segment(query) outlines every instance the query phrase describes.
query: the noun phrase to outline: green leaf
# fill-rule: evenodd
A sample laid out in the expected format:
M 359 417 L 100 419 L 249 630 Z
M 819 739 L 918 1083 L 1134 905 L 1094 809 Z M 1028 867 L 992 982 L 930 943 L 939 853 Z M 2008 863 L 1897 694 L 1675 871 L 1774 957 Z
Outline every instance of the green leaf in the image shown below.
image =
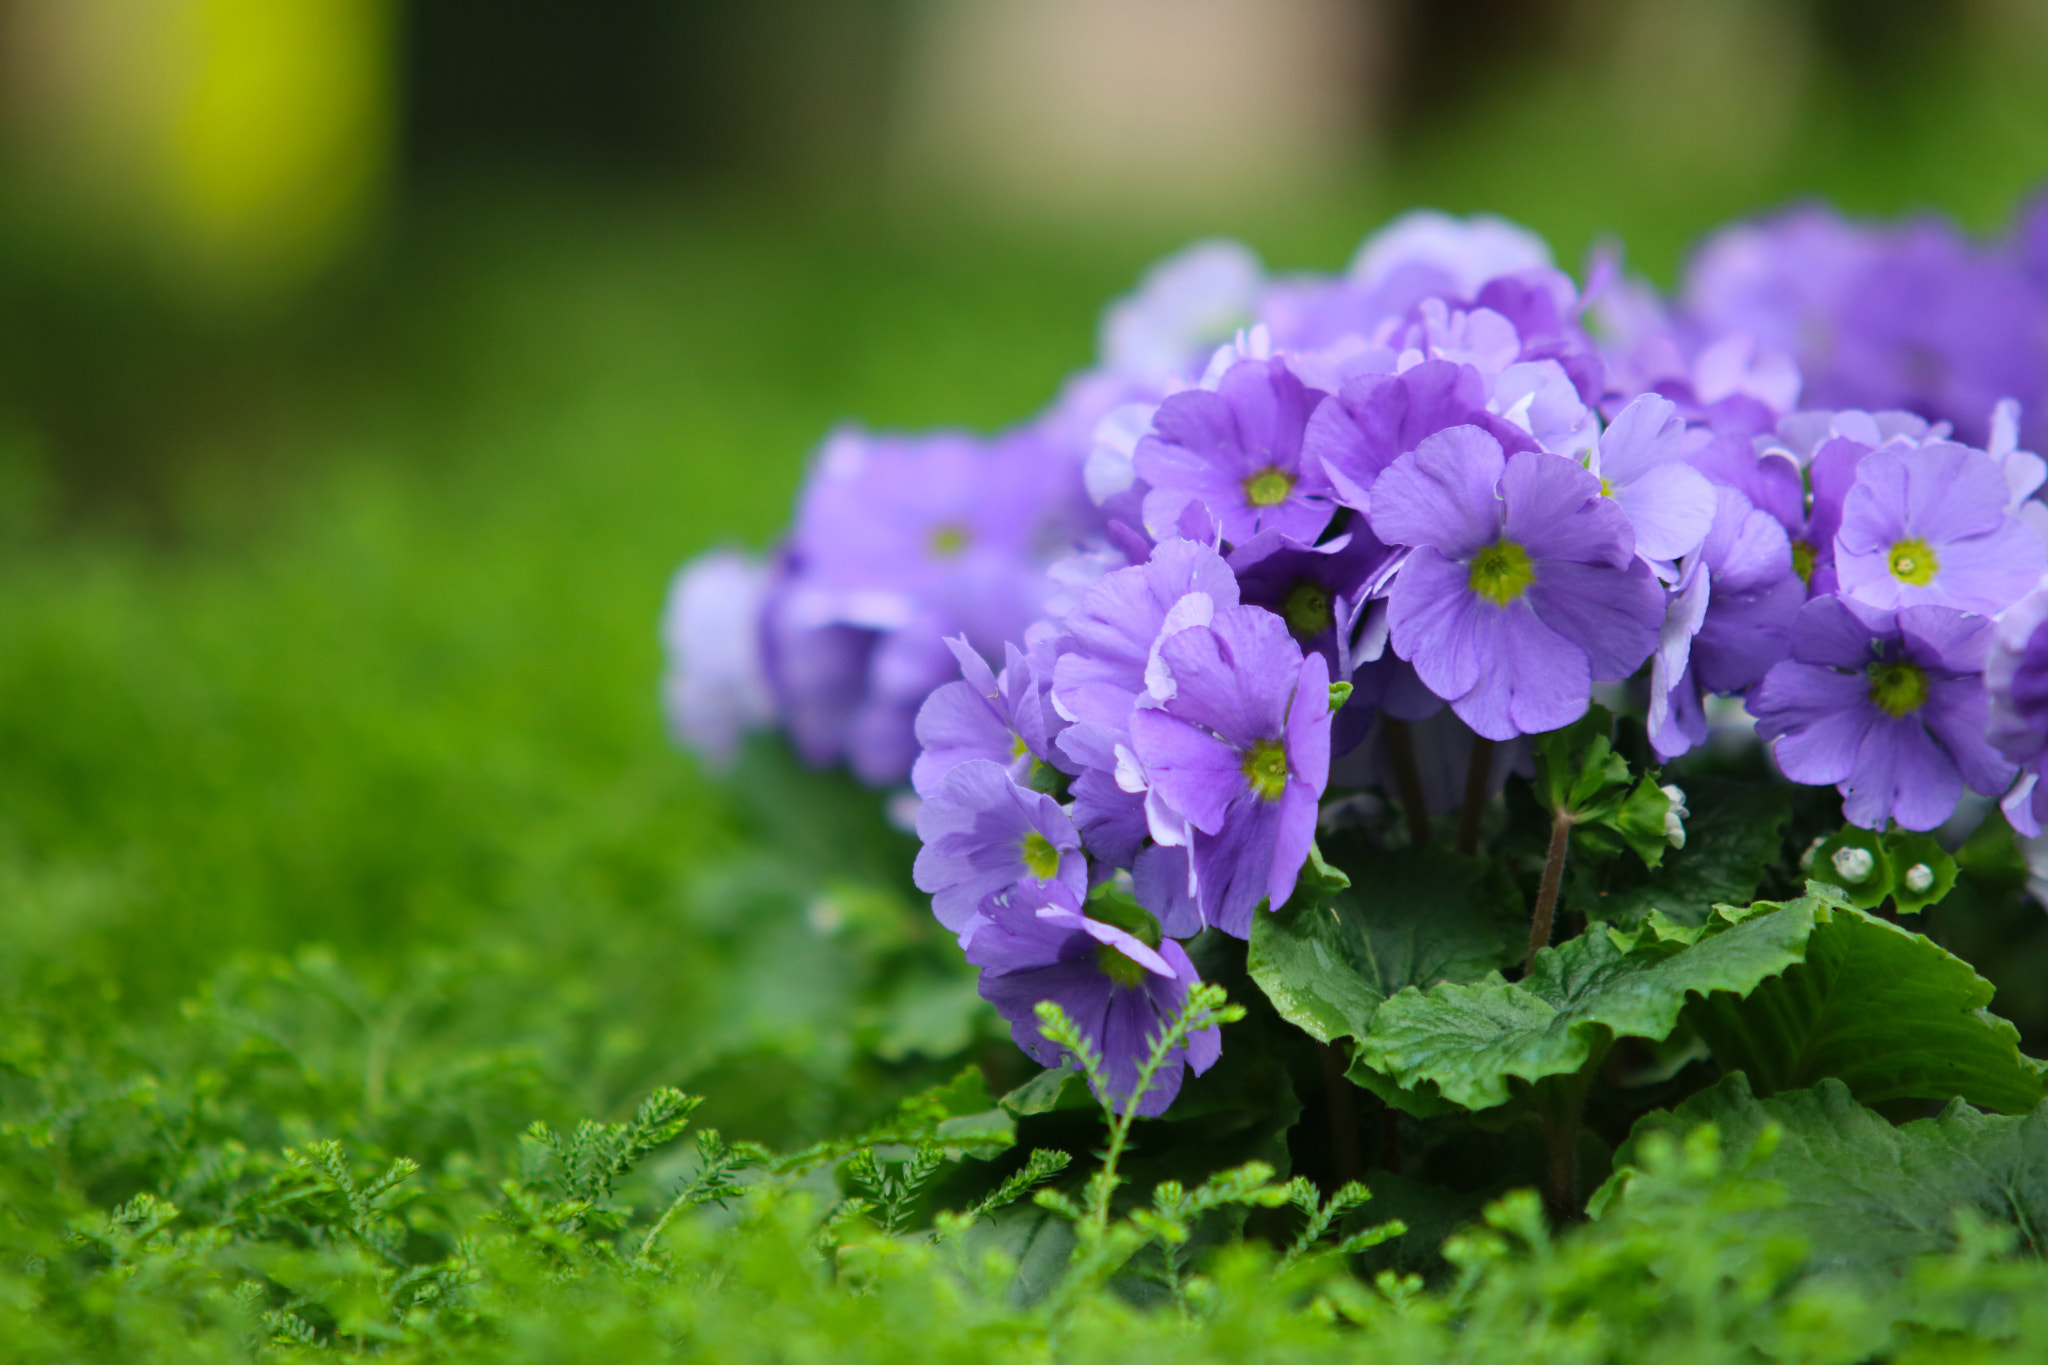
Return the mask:
M 1628 763 L 1611 748 L 1612 715 L 1603 707 L 1594 705 L 1575 723 L 1534 737 L 1535 791 L 1551 812 L 1567 808 L 1590 820 L 1602 818 L 1629 780 Z
M 1044 1070 L 1023 1085 L 1005 1094 L 999 1102 L 1000 1108 L 1018 1117 L 1058 1112 L 1096 1109 L 1097 1105 L 1082 1075 L 1071 1067 L 1062 1066 Z
M 1671 848 L 1665 822 L 1672 803 L 1659 784 L 1649 775 L 1645 775 L 1638 782 L 1608 822 L 1615 831 L 1649 868 L 1655 869 Z
M 1783 1185 L 1781 1198 L 1755 1200 L 1726 1216 L 1740 1220 L 1752 1243 L 1791 1236 L 1807 1243 L 1810 1271 L 1851 1275 L 1874 1288 L 1888 1288 L 1916 1257 L 1956 1250 L 1958 1210 L 1969 1210 L 1983 1220 L 2016 1228 L 2024 1248 L 2048 1255 L 2048 1107 L 2018 1118 L 1986 1115 L 1957 1102 L 1939 1116 L 1896 1126 L 1857 1102 L 1839 1080 L 1769 1098 L 1755 1097 L 1745 1076 L 1735 1073 L 1673 1111 L 1644 1117 L 1616 1155 L 1616 1172 L 1591 1203 L 1599 1218 L 1653 1218 L 1659 1177 L 1642 1171 L 1642 1145 L 1655 1134 L 1674 1138 L 1708 1122 L 1717 1126 L 1722 1150 L 1734 1158 L 1763 1144 L 1765 1155 L 1742 1174 Z M 1780 1130 L 1774 1149 L 1766 1133 L 1772 1124 Z
M 1893 898 L 1899 913 L 1914 914 L 1942 901 L 1954 887 L 1958 872 L 1956 862 L 1929 833 L 1895 832 L 1886 838 L 1887 849 L 1894 868 Z
M 1768 867 L 1778 858 L 1791 803 L 1783 788 L 1709 777 L 1683 778 L 1688 810 L 1684 848 L 1669 850 L 1654 873 L 1631 866 L 1573 881 L 1568 907 L 1589 918 L 1627 925 L 1638 923 L 1654 908 L 1678 923 L 1705 924 L 1717 904 L 1746 904 L 1755 897 Z
M 1321 1042 L 1362 1034 L 1381 1003 L 1403 987 L 1475 979 L 1511 960 L 1523 931 L 1521 900 L 1503 867 L 1430 846 L 1392 851 L 1364 850 L 1346 858 L 1356 886 L 1311 885 L 1306 873 L 1296 894 L 1278 913 L 1255 918 L 1248 951 L 1248 970 L 1280 1015 Z
M 2042 1066 L 2021 1054 L 2015 1026 L 1987 1012 L 1994 988 L 1963 961 L 1923 936 L 1846 906 L 1828 915 L 1806 944 L 1804 961 L 1741 999 L 1717 995 L 1693 1006 L 1688 1017 L 1725 1069 L 1746 1071 L 1759 1094 L 1809 1087 L 1825 1077 L 1839 1078 L 1865 1104 L 1960 1097 L 1979 1107 L 2009 1113 L 2028 1112 L 2043 1098 Z
M 1812 895 L 1784 904 L 1761 903 L 1744 909 L 1723 906 L 1708 924 L 1694 929 L 1655 916 L 1647 930 L 1634 936 L 1595 931 L 1538 953 L 1529 976 L 1511 984 L 1495 973 L 1479 983 L 1446 983 L 1425 991 L 1407 988 L 1382 1005 L 1359 1043 L 1351 1076 L 1397 1106 L 1426 1118 L 1450 1105 L 1478 1111 L 1509 1102 L 1512 1080 L 1534 1083 L 1546 1077 L 1576 1073 L 1620 1035 L 1662 1040 L 1675 1029 L 1688 998 L 1719 991 L 1743 995 L 1797 961 L 1826 903 Z

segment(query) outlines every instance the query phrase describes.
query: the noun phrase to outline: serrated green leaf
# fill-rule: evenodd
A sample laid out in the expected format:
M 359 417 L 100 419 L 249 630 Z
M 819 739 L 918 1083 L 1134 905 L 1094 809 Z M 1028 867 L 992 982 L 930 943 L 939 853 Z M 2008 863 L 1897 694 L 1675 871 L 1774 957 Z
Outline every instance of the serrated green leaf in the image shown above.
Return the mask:
M 2023 1247 L 2040 1256 L 2048 1249 L 2048 1107 L 2017 1118 L 1986 1115 L 1958 1102 L 1938 1117 L 1895 1126 L 1856 1100 L 1838 1080 L 1768 1098 L 1754 1096 L 1747 1078 L 1738 1072 L 1669 1113 L 1655 1113 L 1642 1120 L 1616 1155 L 1616 1173 L 1592 1201 L 1599 1218 L 1652 1217 L 1649 1185 L 1662 1178 L 1638 1170 L 1642 1145 L 1651 1133 L 1680 1136 L 1707 1122 L 1719 1128 L 1721 1150 L 1732 1159 L 1752 1150 L 1771 1124 L 1781 1129 L 1774 1150 L 1742 1174 L 1783 1184 L 1782 1200 L 1760 1200 L 1737 1214 L 1754 1241 L 1794 1236 L 1807 1244 L 1813 1272 L 1847 1274 L 1875 1287 L 1889 1285 L 1915 1257 L 1955 1250 L 1958 1209 L 2017 1228 Z
M 1829 912 L 1827 902 L 1811 895 L 1782 905 L 1762 904 L 1716 916 L 1694 944 L 1650 936 L 1620 940 L 1608 933 L 1591 933 L 1538 953 L 1528 978 L 1511 984 L 1496 973 L 1477 983 L 1447 983 L 1425 991 L 1409 988 L 1386 1001 L 1359 1040 L 1352 1077 L 1412 1113 L 1440 1112 L 1440 1101 L 1470 1110 L 1493 1108 L 1511 1099 L 1510 1080 L 1534 1083 L 1544 1077 L 1575 1073 L 1616 1036 L 1664 1039 L 1676 1027 L 1688 998 L 1715 992 L 1746 994 L 1798 960 L 1818 917 Z
M 1608 875 L 1574 880 L 1567 904 L 1590 919 L 1631 926 L 1655 908 L 1677 923 L 1706 924 L 1715 905 L 1747 903 L 1754 898 L 1767 868 L 1778 858 L 1791 805 L 1783 789 L 1724 779 L 1693 777 L 1682 780 L 1690 813 L 1684 823 L 1685 847 L 1668 851 L 1655 872 L 1624 864 Z
M 1688 1016 L 1725 1069 L 1746 1071 L 1761 1095 L 1804 1088 L 1826 1077 L 1839 1078 L 1865 1104 L 1960 1097 L 1980 1107 L 2007 1113 L 2029 1112 L 2044 1096 L 2041 1065 L 2021 1055 L 2015 1026 L 1987 1012 L 1994 989 L 1966 963 L 1923 936 L 1846 906 L 1830 915 L 1807 942 L 1804 961 L 1741 999 L 1716 995 L 1693 1006 Z
M 1363 1033 L 1381 1003 L 1403 987 L 1477 978 L 1511 960 L 1521 933 L 1522 905 L 1512 883 L 1500 866 L 1433 847 L 1389 851 L 1367 850 L 1346 857 L 1353 885 L 1328 891 L 1299 891 L 1280 912 L 1255 919 L 1248 949 L 1248 969 L 1281 1016 L 1322 1042 Z

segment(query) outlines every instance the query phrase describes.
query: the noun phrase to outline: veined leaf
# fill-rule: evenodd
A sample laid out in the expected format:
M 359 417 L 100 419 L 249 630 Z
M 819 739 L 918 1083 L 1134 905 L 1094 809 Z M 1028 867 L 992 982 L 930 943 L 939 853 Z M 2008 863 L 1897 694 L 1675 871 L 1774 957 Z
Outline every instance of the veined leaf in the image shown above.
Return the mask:
M 1959 1097 L 1979 1107 L 2006 1113 L 2028 1113 L 2044 1096 L 2042 1065 L 2021 1055 L 2015 1026 L 1987 1012 L 1994 988 L 1968 964 L 1921 935 L 1845 906 L 1827 917 L 1806 945 L 1804 961 L 1740 999 L 1720 994 L 1694 1004 L 1687 1015 L 1725 1069 L 1746 1071 L 1755 1090 L 1764 1095 L 1811 1086 L 1825 1077 L 1840 1078 L 1863 1104 Z
M 1641 1146 L 1653 1134 L 1682 1135 L 1707 1122 L 1717 1126 L 1722 1151 L 1734 1159 L 1755 1149 L 1770 1124 L 1778 1127 L 1775 1145 L 1742 1175 L 1782 1183 L 1782 1198 L 1754 1201 L 1739 1214 L 1757 1241 L 1790 1236 L 1807 1243 L 1812 1271 L 1844 1273 L 1878 1284 L 1890 1283 L 1914 1257 L 1956 1248 L 1958 1210 L 2017 1228 L 2021 1247 L 2040 1257 L 2048 1249 L 2048 1107 L 2017 1118 L 1987 1115 L 1957 1101 L 1939 1116 L 1895 1127 L 1874 1111 L 1856 1103 L 1847 1086 L 1836 1080 L 1769 1098 L 1755 1097 L 1746 1076 L 1735 1073 L 1672 1112 L 1647 1115 L 1616 1154 L 1616 1173 L 1595 1196 L 1590 1207 L 1598 1218 L 1652 1217 L 1649 1185 L 1660 1178 L 1638 1169 Z
M 1583 876 L 1575 874 L 1566 899 L 1571 908 L 1590 918 L 1633 926 L 1655 909 L 1678 923 L 1704 924 L 1717 904 L 1745 904 L 1754 898 L 1767 868 L 1779 855 L 1783 829 L 1791 810 L 1783 790 L 1723 779 L 1701 777 L 1681 779 L 1690 813 L 1685 820 L 1686 846 L 1670 852 L 1653 872 L 1623 861 L 1610 869 L 1587 867 Z
M 1351 1076 L 1397 1106 L 1424 1117 L 1455 1106 L 1474 1111 L 1504 1104 L 1511 1098 L 1510 1082 L 1576 1073 L 1618 1036 L 1663 1039 L 1675 1029 L 1688 999 L 1714 992 L 1747 993 L 1797 961 L 1828 903 L 1815 894 L 1788 903 L 1719 908 L 1707 924 L 1693 929 L 1655 916 L 1641 933 L 1625 935 L 1599 929 L 1538 953 L 1529 976 L 1512 984 L 1496 973 L 1477 983 L 1445 983 L 1429 990 L 1405 989 L 1381 1006 L 1359 1043 Z
M 1370 850 L 1345 858 L 1349 887 L 1308 883 L 1277 913 L 1255 918 L 1248 951 L 1248 970 L 1281 1016 L 1322 1042 L 1363 1034 L 1381 1003 L 1404 987 L 1475 979 L 1511 960 L 1522 932 L 1523 907 L 1511 881 L 1499 865 L 1430 847 L 1390 851 Z

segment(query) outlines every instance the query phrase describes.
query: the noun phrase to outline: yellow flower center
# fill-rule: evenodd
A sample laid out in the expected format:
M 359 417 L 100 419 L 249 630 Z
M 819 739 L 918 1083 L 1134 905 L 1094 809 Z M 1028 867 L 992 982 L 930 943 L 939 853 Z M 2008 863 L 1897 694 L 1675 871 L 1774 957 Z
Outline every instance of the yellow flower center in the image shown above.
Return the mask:
M 1279 505 L 1286 500 L 1295 482 L 1294 476 L 1275 467 L 1268 467 L 1245 479 L 1243 486 L 1248 503 L 1255 507 L 1270 507 Z
M 1868 666 L 1870 700 L 1892 717 L 1902 717 L 1918 710 L 1928 701 L 1929 685 L 1924 670 L 1909 662 L 1875 663 Z
M 1920 587 L 1932 581 L 1938 570 L 1938 559 L 1933 549 L 1925 540 L 1918 538 L 1905 538 L 1894 544 L 1889 554 L 1889 566 L 1893 575 L 1902 581 Z
M 1057 874 L 1060 860 L 1059 852 L 1046 837 L 1035 830 L 1026 834 L 1022 842 L 1021 856 L 1026 867 L 1033 877 L 1040 881 L 1050 880 Z
M 1303 578 L 1291 588 L 1281 604 L 1281 614 L 1293 636 L 1300 640 L 1310 639 L 1330 629 L 1335 621 L 1328 592 L 1321 584 Z
M 1115 985 L 1125 988 L 1135 988 L 1143 981 L 1147 973 L 1143 966 L 1133 961 L 1111 945 L 1103 944 L 1097 948 L 1098 967 Z
M 936 528 L 929 537 L 929 549 L 934 557 L 943 559 L 955 556 L 966 547 L 969 537 L 966 528 L 956 523 L 949 523 Z
M 1813 545 L 1805 540 L 1795 540 L 1792 544 L 1792 559 L 1793 567 L 1803 583 L 1810 584 L 1816 563 L 1817 553 Z
M 1468 583 L 1474 592 L 1498 605 L 1506 605 L 1519 597 L 1535 579 L 1533 564 L 1525 550 L 1514 542 L 1502 539 L 1480 550 L 1471 561 Z
M 1254 793 L 1263 801 L 1272 802 L 1279 800 L 1284 793 L 1289 777 L 1288 759 L 1284 744 L 1277 740 L 1260 740 L 1254 742 L 1244 756 L 1242 770 Z

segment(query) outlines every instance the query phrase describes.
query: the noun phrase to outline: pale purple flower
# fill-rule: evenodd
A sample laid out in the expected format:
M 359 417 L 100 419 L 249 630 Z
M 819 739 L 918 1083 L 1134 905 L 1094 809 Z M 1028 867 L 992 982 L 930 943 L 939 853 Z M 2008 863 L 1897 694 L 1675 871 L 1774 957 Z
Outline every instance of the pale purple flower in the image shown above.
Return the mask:
M 1944 607 L 1914 606 L 1891 612 L 1835 596 L 1809 601 L 1794 623 L 1791 657 L 1777 665 L 1747 700 L 1760 737 L 1771 743 L 1780 768 L 1795 782 L 1838 787 L 1848 821 L 1875 830 L 1890 820 L 1909 830 L 1931 830 L 1949 819 L 1965 787 L 1987 796 L 2004 792 L 2015 770 L 1985 739 L 1988 705 L 1981 675 L 1992 639 L 1993 622 Z
M 2048 549 L 2031 529 L 2007 511 L 2010 495 L 2004 471 L 1987 453 L 1939 440 L 1915 449 L 1894 442 L 1868 454 L 1858 465 L 1855 483 L 1845 498 L 1835 544 L 1836 571 L 1843 593 L 1884 610 L 1925 604 L 1995 615 L 2032 588 L 2048 566 Z
M 1223 239 L 1198 241 L 1150 267 L 1134 292 L 1115 301 L 1106 309 L 1101 322 L 1098 351 L 1104 366 L 1115 373 L 1144 378 L 1183 377 L 1198 371 L 1212 349 L 1250 322 L 1265 280 L 1258 256 L 1241 243 Z
M 1488 411 L 1489 386 L 1477 368 L 1444 360 L 1425 360 L 1398 374 L 1365 374 L 1346 383 L 1332 399 L 1321 404 L 1311 418 L 1303 441 L 1306 452 L 1321 464 L 1339 502 L 1363 512 L 1370 510 L 1370 489 L 1385 469 L 1432 434 L 1456 426 L 1474 425 L 1490 433 L 1509 453 L 1539 448 L 1530 432 Z
M 1984 672 L 1989 708 L 1988 739 L 2005 757 L 2022 766 L 2022 778 L 2004 803 L 2009 820 L 2024 836 L 2039 836 L 2048 813 L 2048 789 L 2039 782 L 2044 754 L 2048 752 L 2048 627 L 2048 588 L 2037 588 L 1999 617 Z
M 771 722 L 775 712 L 762 661 L 762 612 L 768 588 L 768 569 L 760 560 L 734 550 L 711 551 L 686 564 L 674 578 L 663 615 L 662 632 L 668 667 L 663 684 L 664 708 L 675 736 L 712 766 L 725 767 L 733 761 L 742 733 Z
M 1498 441 L 1477 427 L 1459 427 L 1432 436 L 1387 469 L 1374 489 L 1373 530 L 1385 542 L 1416 547 L 1393 583 L 1389 613 L 1392 646 L 1474 731 L 1497 740 L 1555 729 L 1585 713 L 1593 680 L 1626 678 L 1652 653 L 1665 612 L 1663 592 L 1634 551 L 1634 536 L 1621 509 L 1600 493 L 1599 480 L 1571 459 L 1541 451 L 1505 456 Z
M 1263 533 L 1230 555 L 1229 562 L 1238 579 L 1241 601 L 1279 615 L 1298 644 L 1323 655 L 1333 681 L 1352 682 L 1358 665 L 1354 639 L 1370 598 L 1396 566 L 1396 552 L 1378 542 L 1362 519 L 1355 519 L 1348 530 L 1324 544 L 1311 546 L 1276 533 Z M 1345 753 L 1365 738 L 1379 702 L 1392 680 L 1375 676 L 1364 680 L 1333 722 L 1333 752 Z
M 1708 726 L 1702 694 L 1742 692 L 1760 681 L 1789 651 L 1791 625 L 1807 595 L 1793 568 L 1790 542 L 1779 522 L 1730 487 L 1716 488 L 1716 516 L 1700 550 L 1686 561 L 1683 575 L 1672 597 L 1653 664 L 1648 724 L 1651 742 L 1661 758 L 1672 759 L 1705 739 Z
M 1388 223 L 1360 245 L 1346 273 L 1352 281 L 1366 288 L 1382 287 L 1403 274 L 1415 281 L 1418 299 L 1431 293 L 1461 299 L 1473 297 L 1485 283 L 1500 276 L 1552 267 L 1553 261 L 1548 245 L 1540 235 L 1496 216 L 1481 214 L 1460 219 L 1437 210 L 1411 210 Z
M 1106 574 L 1086 590 L 1064 619 L 1056 648 L 1052 695 L 1060 716 L 1074 723 L 1058 740 L 1061 748 L 1075 763 L 1114 767 L 1114 746 L 1127 730 L 1129 714 L 1148 689 L 1147 670 L 1156 671 L 1156 646 L 1172 616 L 1174 625 L 1204 623 L 1216 609 L 1238 605 L 1239 585 L 1227 562 L 1212 547 L 1177 538 L 1160 541 L 1146 562 Z
M 1252 912 L 1263 898 L 1275 909 L 1287 901 L 1314 838 L 1318 802 L 1327 783 L 1330 752 L 1329 671 L 1321 654 L 1303 655 L 1280 618 L 1262 609 L 1241 606 L 1218 610 L 1209 624 L 1169 635 L 1160 644 L 1160 657 L 1173 677 L 1173 694 L 1155 707 L 1138 708 L 1130 718 L 1130 749 L 1148 789 L 1148 797 L 1185 821 L 1195 892 L 1205 921 L 1241 939 L 1249 934 Z M 1154 821 L 1154 837 L 1168 834 Z
M 1065 767 L 1053 743 L 1066 724 L 1051 704 L 1052 630 L 1043 623 L 1026 633 L 1029 653 L 1007 643 L 1005 667 L 998 676 L 960 636 L 945 641 L 960 664 L 961 680 L 943 685 L 931 693 L 917 713 L 915 732 L 921 751 L 911 770 L 911 785 L 922 797 L 931 795 L 948 772 L 961 763 L 978 758 L 1000 763 L 1020 785 L 1027 785 L 1035 763 Z
M 954 767 L 923 802 L 916 817 L 916 831 L 923 845 L 912 868 L 915 885 L 933 896 L 933 913 L 950 931 L 961 932 L 984 897 L 1020 886 L 1035 890 L 1053 884 L 1063 885 L 1077 897 L 1087 892 L 1087 863 L 1071 818 L 1050 797 L 1018 786 L 999 763 L 977 758 Z
M 1198 501 L 1219 521 L 1225 540 L 1240 545 L 1262 530 L 1274 530 L 1312 541 L 1327 524 L 1334 509 L 1328 482 L 1316 460 L 1303 458 L 1302 440 L 1307 421 L 1323 394 L 1304 385 L 1280 359 L 1240 361 L 1224 373 L 1216 389 L 1194 388 L 1166 397 L 1154 415 L 1152 432 L 1135 447 L 1134 470 L 1151 488 L 1144 501 L 1145 528 L 1157 539 L 1172 535 L 1185 508 Z
M 807 625 L 851 625 L 888 632 L 922 619 L 939 623 L 943 634 L 965 633 L 983 657 L 993 657 L 1038 617 L 1048 588 L 1042 571 L 1053 518 L 1075 499 L 1067 483 L 1079 484 L 1079 466 L 1052 460 L 1029 430 L 990 440 L 951 431 L 919 436 L 874 435 L 847 428 L 828 439 L 801 499 L 789 551 L 798 574 L 791 588 L 791 611 Z
M 1108 1093 L 1098 1097 L 1122 1113 L 1131 1103 L 1144 1063 L 1200 978 L 1183 949 L 1170 938 L 1153 940 L 1089 917 L 1067 887 L 1057 886 L 987 898 L 962 938 L 967 960 L 981 969 L 980 992 L 1008 1019 L 1016 1045 L 1043 1065 L 1054 1066 L 1070 1059 L 1040 1031 L 1035 1011 L 1039 1002 L 1053 1001 L 1101 1056 Z M 1135 1108 L 1140 1117 L 1155 1117 L 1166 1111 L 1178 1095 L 1186 1068 L 1205 1073 L 1221 1053 L 1220 1029 L 1212 1027 L 1190 1034 L 1184 1044 L 1170 1051 Z
M 1601 435 L 1589 469 L 1600 481 L 1601 491 L 1618 503 L 1634 530 L 1636 551 L 1650 562 L 1668 564 L 1692 552 L 1702 543 L 1715 516 L 1715 492 L 1705 477 L 1683 459 L 1686 425 L 1674 404 L 1658 395 L 1644 394 L 1627 405 Z
M 1690 268 L 1684 294 L 1688 316 L 1710 335 L 1743 332 L 1793 356 L 1805 380 L 1804 400 L 1820 408 L 1906 408 L 1952 423 L 1967 441 L 1982 441 L 1986 416 L 1999 398 L 2017 397 L 2033 409 L 2048 392 L 2048 335 L 2041 326 L 2041 301 L 2020 264 L 1976 246 L 1948 224 L 1931 219 L 1888 228 L 1851 223 L 1830 209 L 1808 205 L 1763 221 L 1728 228 L 1707 243 Z

